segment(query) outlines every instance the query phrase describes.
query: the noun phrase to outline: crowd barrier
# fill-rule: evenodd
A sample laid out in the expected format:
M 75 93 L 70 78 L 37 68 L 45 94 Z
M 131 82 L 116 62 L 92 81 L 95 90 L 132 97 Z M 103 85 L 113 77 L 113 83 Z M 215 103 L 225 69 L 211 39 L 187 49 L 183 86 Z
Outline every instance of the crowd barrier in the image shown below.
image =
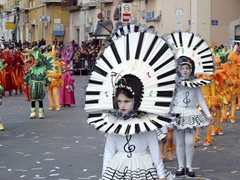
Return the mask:
M 82 58 L 77 59 L 73 60 L 73 66 L 76 73 L 77 74 L 82 75 L 84 71 L 85 72 L 87 73 L 87 76 L 95 64 L 96 60 L 95 58 L 88 59 Z

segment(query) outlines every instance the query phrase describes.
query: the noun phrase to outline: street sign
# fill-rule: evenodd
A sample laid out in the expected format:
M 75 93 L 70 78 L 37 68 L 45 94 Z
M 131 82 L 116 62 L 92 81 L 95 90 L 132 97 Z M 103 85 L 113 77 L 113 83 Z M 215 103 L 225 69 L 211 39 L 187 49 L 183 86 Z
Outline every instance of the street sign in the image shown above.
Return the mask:
M 121 18 L 122 22 L 129 22 L 131 18 L 131 4 L 129 3 L 122 3 L 122 9 L 121 14 L 122 12 Z
M 50 16 L 42 15 L 41 15 L 39 20 L 41 21 L 39 22 L 45 22 L 49 23 L 50 21 Z
M 34 33 L 34 29 L 30 29 L 29 32 L 29 34 L 33 34 Z
M 123 13 L 122 16 L 122 22 L 129 22 L 131 18 L 131 14 L 129 13 Z
M 12 22 L 6 22 L 5 27 L 6 25 L 6 29 L 15 29 L 16 27 L 14 23 Z
M 218 25 L 218 20 L 212 20 L 212 25 Z

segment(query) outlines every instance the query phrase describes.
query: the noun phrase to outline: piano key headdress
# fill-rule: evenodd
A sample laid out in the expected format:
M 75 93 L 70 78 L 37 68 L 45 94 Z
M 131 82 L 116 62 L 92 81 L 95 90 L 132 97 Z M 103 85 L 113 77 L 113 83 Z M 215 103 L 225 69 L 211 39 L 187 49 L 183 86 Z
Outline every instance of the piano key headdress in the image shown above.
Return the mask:
M 213 59 L 211 51 L 209 45 L 200 37 L 188 32 L 174 32 L 167 36 L 166 39 L 173 47 L 177 52 L 175 55 L 177 62 L 176 61 L 178 70 L 179 72 L 179 68 L 180 62 L 187 59 L 191 59 L 192 71 L 195 74 L 191 74 L 192 79 L 191 77 L 188 81 L 179 82 L 183 85 L 186 86 L 193 88 L 197 87 L 211 83 L 211 81 L 206 79 L 198 79 L 194 78 L 194 75 L 203 74 L 213 74 Z M 181 79 L 177 79 L 177 81 L 181 81 Z
M 93 124 L 95 128 L 101 131 L 110 133 L 129 134 L 136 132 L 144 132 L 156 129 L 161 126 L 161 123 L 172 121 L 165 116 L 169 112 L 173 94 L 175 87 L 176 70 L 175 57 L 170 45 L 164 39 L 153 32 L 143 25 L 138 24 L 138 22 L 130 22 L 132 23 L 118 24 L 118 26 L 111 35 L 112 39 L 106 44 L 103 53 L 99 55 L 99 58 L 93 68 L 89 78 L 86 90 L 85 110 L 89 114 L 88 121 L 89 124 Z M 104 112 L 113 110 L 114 106 L 113 96 L 115 93 L 116 88 L 125 87 L 134 93 L 135 108 L 139 111 L 155 114 L 158 118 L 154 121 L 150 118 L 146 122 L 142 120 L 141 125 L 136 119 L 133 125 L 129 120 L 123 125 L 118 121 L 113 123 L 106 120 Z M 140 127 L 133 130 L 129 127 Z M 126 127 L 128 130 L 124 130 Z

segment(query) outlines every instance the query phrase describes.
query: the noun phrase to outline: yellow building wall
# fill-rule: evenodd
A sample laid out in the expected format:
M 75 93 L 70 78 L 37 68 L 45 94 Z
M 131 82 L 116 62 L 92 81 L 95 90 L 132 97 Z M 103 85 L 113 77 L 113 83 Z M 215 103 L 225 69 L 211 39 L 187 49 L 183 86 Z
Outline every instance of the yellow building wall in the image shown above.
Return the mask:
M 69 22 L 70 16 L 70 15 L 69 11 L 62 11 L 61 8 L 61 4 L 59 3 L 45 4 L 41 4 L 40 0 L 35 0 L 35 3 L 34 3 L 29 0 L 23 0 L 24 8 L 26 8 L 29 10 L 25 10 L 22 15 L 23 15 L 24 26 L 23 29 L 23 43 L 27 38 L 28 40 L 27 36 L 30 36 L 29 42 L 37 41 L 37 42 L 43 38 L 44 38 L 44 31 L 45 29 L 46 36 L 45 40 L 47 45 L 52 43 L 55 39 L 55 38 L 59 41 L 61 41 L 68 42 L 70 38 L 69 37 L 69 33 L 65 33 L 69 32 L 70 20 Z M 64 24 L 65 30 L 65 31 L 64 37 L 58 36 L 54 36 L 53 33 L 54 23 L 54 19 L 60 19 L 60 23 L 58 24 Z M 40 22 L 40 16 L 43 15 L 50 16 L 50 21 L 46 29 L 43 22 Z M 30 22 L 26 23 L 26 14 L 28 14 L 29 18 L 29 21 Z M 30 35 L 29 35 L 28 31 L 32 29 L 34 33 Z
M 70 34 L 66 33 L 66 29 L 69 28 L 70 24 L 70 15 L 69 11 L 62 11 L 61 9 L 61 5 L 51 4 L 53 5 L 46 6 L 45 9 L 45 14 L 43 15 L 50 15 L 51 17 L 51 23 L 49 23 L 48 30 L 46 36 L 47 37 L 46 42 L 48 44 L 52 44 L 52 43 L 55 39 L 56 38 L 58 42 L 63 40 L 64 42 L 69 40 L 69 35 Z M 54 23 L 54 19 L 59 19 L 62 21 L 58 24 L 63 24 L 65 28 L 65 32 L 64 37 L 58 36 L 54 36 L 53 33 Z
M 31 41 L 36 41 L 38 42 L 43 36 L 42 31 L 43 33 L 43 23 L 39 21 L 41 20 L 39 19 L 42 14 L 43 16 L 44 10 L 44 9 L 45 8 L 41 7 L 39 8 L 34 9 L 29 12 L 29 30 L 32 29 L 34 30 L 34 32 L 31 36 Z

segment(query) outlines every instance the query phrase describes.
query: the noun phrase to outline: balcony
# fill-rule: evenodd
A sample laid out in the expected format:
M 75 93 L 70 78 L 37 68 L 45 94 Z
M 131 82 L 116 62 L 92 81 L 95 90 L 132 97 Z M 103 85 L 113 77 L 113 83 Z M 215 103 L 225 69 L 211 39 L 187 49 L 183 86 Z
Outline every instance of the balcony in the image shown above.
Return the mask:
M 113 3 L 115 1 L 113 0 L 97 0 L 97 3 Z
M 82 6 L 85 7 L 96 7 L 97 2 L 95 1 L 97 0 L 82 0 Z
M 11 7 L 14 9 L 19 9 L 20 8 L 19 5 L 19 1 L 15 0 L 11 0 Z
M 11 13 L 12 11 L 12 9 L 10 5 L 8 4 L 3 4 L 2 7 L 2 12 L 5 13 Z
M 61 3 L 61 8 L 64 12 L 64 9 L 66 11 L 70 11 L 79 10 L 81 7 L 80 3 L 78 3 L 78 0 L 62 0 Z
M 56 3 L 61 3 L 61 0 L 41 0 L 42 5 L 43 4 Z

